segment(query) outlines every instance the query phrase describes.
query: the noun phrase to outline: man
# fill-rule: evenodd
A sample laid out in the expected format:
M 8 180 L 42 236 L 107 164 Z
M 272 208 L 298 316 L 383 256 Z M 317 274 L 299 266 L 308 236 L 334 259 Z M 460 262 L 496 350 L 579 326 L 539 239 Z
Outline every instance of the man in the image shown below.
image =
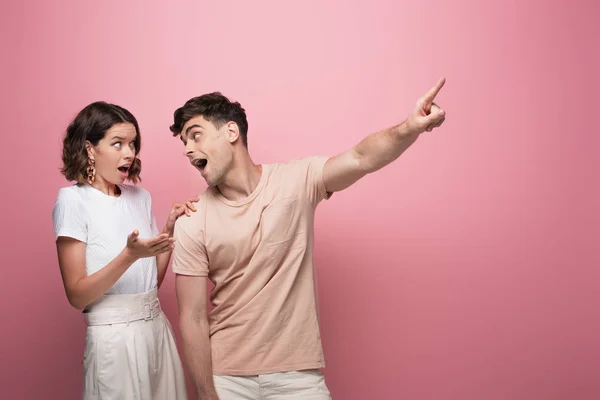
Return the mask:
M 191 217 L 177 220 L 175 229 L 176 247 L 173 257 L 184 357 L 201 399 L 331 399 L 320 369 L 325 365 L 321 344 L 313 275 L 313 224 L 315 209 L 319 202 L 348 187 L 367 174 L 378 170 L 396 159 L 425 131 L 430 131 L 444 123 L 446 113 L 432 101 L 446 81 L 442 78 L 418 103 L 407 119 L 397 126 L 369 135 L 353 148 L 333 157 L 307 157 L 283 164 L 255 165 L 248 151 L 247 142 L 248 125 L 244 109 L 217 92 L 193 98 L 175 112 L 171 131 L 183 141 L 187 158 L 199 170 L 209 187 L 200 196 L 196 211 Z M 207 313 L 207 278 L 215 284 L 210 296 L 214 309 Z

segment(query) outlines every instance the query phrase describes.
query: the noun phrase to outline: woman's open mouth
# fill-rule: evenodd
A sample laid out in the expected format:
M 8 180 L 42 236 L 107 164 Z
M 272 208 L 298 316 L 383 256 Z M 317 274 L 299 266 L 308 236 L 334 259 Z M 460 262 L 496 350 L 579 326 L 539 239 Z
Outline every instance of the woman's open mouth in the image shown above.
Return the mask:
M 123 165 L 119 167 L 118 168 L 118 169 L 122 176 L 127 177 L 129 172 L 130 166 L 131 165 Z

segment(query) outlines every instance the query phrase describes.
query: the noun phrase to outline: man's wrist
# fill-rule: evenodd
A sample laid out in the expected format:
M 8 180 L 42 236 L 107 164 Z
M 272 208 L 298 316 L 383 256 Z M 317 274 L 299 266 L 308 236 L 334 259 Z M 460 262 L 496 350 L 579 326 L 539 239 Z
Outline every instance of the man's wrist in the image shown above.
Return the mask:
M 412 136 L 420 134 L 420 133 L 417 127 L 413 126 L 414 124 L 411 123 L 410 118 L 407 118 L 404 122 L 399 125 L 397 131 L 398 132 L 398 136 L 403 138 Z

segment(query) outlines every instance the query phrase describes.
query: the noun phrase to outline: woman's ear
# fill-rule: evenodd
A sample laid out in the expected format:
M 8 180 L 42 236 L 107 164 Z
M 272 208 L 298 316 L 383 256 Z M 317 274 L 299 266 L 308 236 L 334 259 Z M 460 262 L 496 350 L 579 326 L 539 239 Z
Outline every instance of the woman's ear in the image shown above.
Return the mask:
M 85 145 L 86 151 L 87 149 L 88 158 L 90 159 L 94 159 L 95 155 L 95 150 L 91 143 L 90 142 L 86 140 Z

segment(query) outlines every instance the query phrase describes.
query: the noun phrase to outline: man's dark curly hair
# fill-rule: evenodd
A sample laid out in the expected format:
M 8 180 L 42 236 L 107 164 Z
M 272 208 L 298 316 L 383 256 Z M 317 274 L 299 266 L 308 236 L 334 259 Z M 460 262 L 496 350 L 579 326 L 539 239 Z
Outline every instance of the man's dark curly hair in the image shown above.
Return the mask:
M 213 123 L 218 130 L 222 125 L 232 121 L 238 125 L 241 138 L 244 146 L 248 147 L 247 137 L 248 125 L 246 114 L 239 102 L 232 102 L 226 97 L 219 92 L 214 92 L 192 98 L 174 112 L 174 123 L 169 127 L 174 136 L 179 136 L 182 132 L 183 126 L 191 119 L 202 115 L 206 120 Z

